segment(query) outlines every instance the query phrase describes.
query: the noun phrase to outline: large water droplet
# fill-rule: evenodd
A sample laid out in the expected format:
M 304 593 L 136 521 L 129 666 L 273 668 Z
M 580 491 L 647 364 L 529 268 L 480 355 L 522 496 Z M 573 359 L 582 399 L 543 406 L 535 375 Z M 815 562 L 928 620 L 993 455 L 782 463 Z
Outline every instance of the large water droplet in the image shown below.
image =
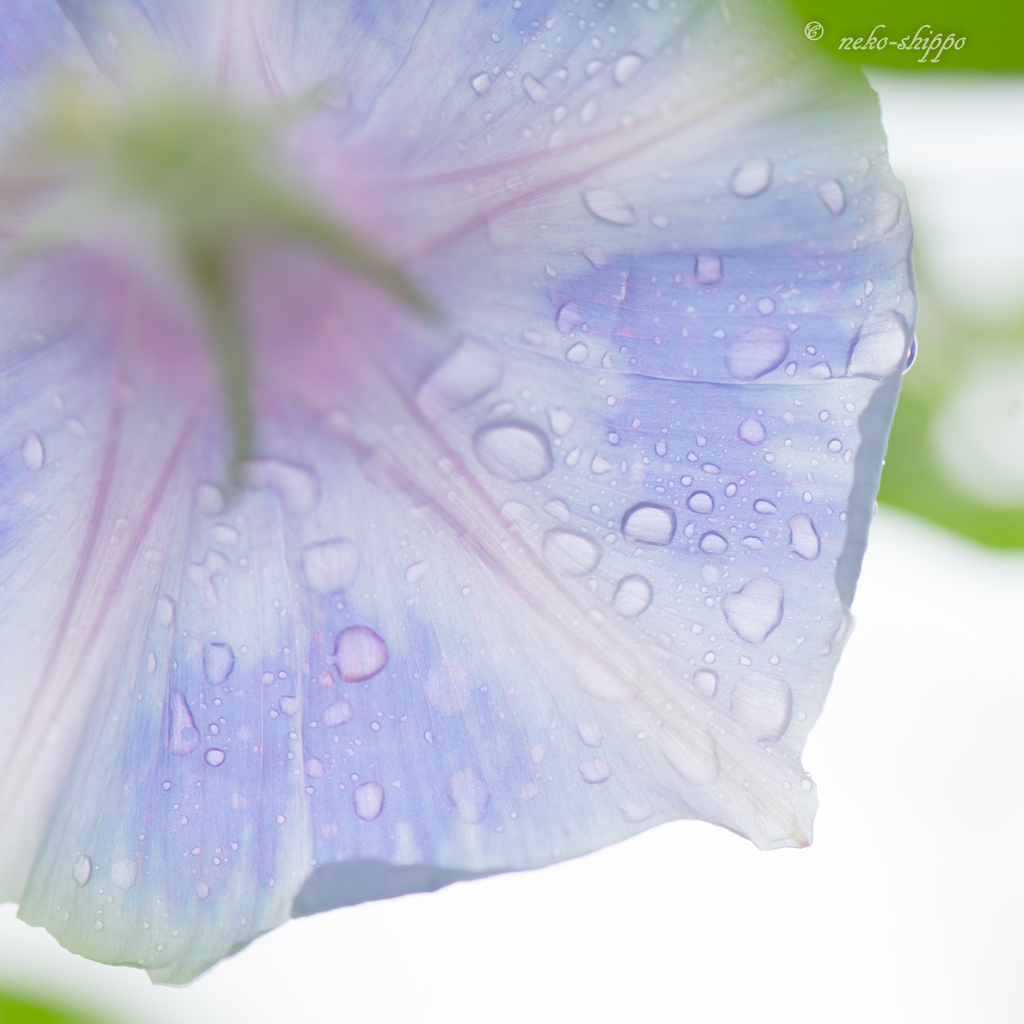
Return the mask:
M 695 266 L 694 271 L 695 279 L 698 284 L 712 284 L 719 283 L 722 279 L 722 262 L 719 256 L 711 254 L 698 254 L 695 258 Z
M 730 714 L 752 741 L 776 741 L 783 735 L 790 721 L 792 705 L 792 694 L 789 685 L 779 677 L 759 672 L 750 672 L 736 683 L 730 696 Z
M 389 656 L 388 646 L 384 640 L 369 627 L 358 625 L 343 629 L 336 637 L 334 651 L 334 661 L 343 680 L 352 683 L 364 681 L 376 675 L 386 666 Z
M 692 511 L 699 514 L 708 515 L 714 511 L 714 501 L 712 496 L 708 492 L 702 491 L 696 491 L 689 496 L 687 500 L 687 507 Z
M 628 540 L 662 546 L 671 543 L 676 529 L 676 515 L 670 508 L 650 503 L 639 503 L 626 512 L 622 521 L 622 533 Z
M 85 854 L 80 854 L 73 864 L 71 874 L 78 887 L 84 887 L 89 881 L 92 871 L 92 861 L 90 856 Z
M 626 617 L 636 617 L 643 613 L 652 603 L 653 589 L 651 584 L 645 577 L 638 575 L 631 575 L 622 578 L 617 585 L 612 602 L 613 608 L 620 614 Z
M 322 720 L 324 725 L 329 728 L 333 728 L 351 721 L 354 715 L 353 708 L 345 700 L 340 700 L 326 707 L 322 715 Z
M 307 584 L 315 593 L 328 594 L 347 588 L 354 580 L 359 564 L 359 550 L 352 541 L 344 539 L 336 539 L 306 546 L 302 553 L 302 568 Z
M 260 459 L 248 463 L 245 468 L 245 481 L 248 486 L 256 489 L 271 488 L 276 491 L 287 510 L 298 515 L 304 515 L 313 511 L 319 501 L 320 491 L 319 478 L 311 469 L 295 464 L 273 459 Z
M 881 379 L 903 364 L 909 333 L 906 322 L 900 314 L 889 312 L 868 317 L 863 324 L 850 349 L 847 372 L 852 376 L 864 376 Z
M 230 645 L 223 643 L 207 643 L 204 649 L 203 658 L 203 667 L 207 678 L 210 682 L 218 685 L 224 683 L 231 673 L 234 667 L 235 659 L 233 650 Z
M 548 89 L 532 75 L 528 73 L 523 76 L 522 82 L 524 90 L 532 101 L 539 104 L 548 98 Z
M 821 200 L 832 215 L 837 216 L 842 213 L 845 207 L 845 195 L 841 185 L 836 179 L 827 179 L 820 186 L 818 191 Z
M 578 770 L 583 781 L 590 784 L 598 784 L 607 780 L 611 774 L 610 766 L 602 760 L 596 759 L 588 759 L 578 764 Z
M 713 697 L 716 691 L 718 683 L 718 675 L 714 670 L 708 669 L 699 669 L 694 673 L 693 680 L 695 687 L 701 695 L 709 699 Z
M 750 329 L 730 342 L 725 353 L 725 362 L 728 373 L 734 378 L 747 381 L 756 379 L 776 368 L 784 361 L 789 349 L 789 342 L 786 334 L 775 328 L 759 326 Z
M 715 555 L 722 554 L 728 549 L 728 543 L 724 537 L 714 532 L 707 532 L 700 539 L 699 545 L 700 549 L 706 553 Z
M 740 423 L 738 430 L 738 435 L 740 439 L 752 445 L 760 445 L 766 438 L 766 431 L 761 421 L 754 417 L 749 417 Z
M 553 465 L 553 459 L 547 437 L 535 427 L 520 422 L 507 422 L 484 426 L 475 433 L 473 440 L 474 451 L 481 464 L 495 476 L 508 481 L 530 481 L 539 479 L 548 473 Z
M 731 180 L 730 186 L 732 191 L 737 197 L 744 198 L 754 197 L 767 189 L 771 181 L 772 171 L 772 164 L 770 160 L 764 157 L 756 157 L 745 162 L 736 169 Z
M 608 702 L 625 702 L 634 699 L 638 686 L 638 670 L 632 662 L 620 658 L 618 665 L 612 666 L 607 664 L 588 651 L 579 651 L 574 668 L 574 679 L 579 688 L 589 695 Z
M 670 727 L 666 726 L 657 735 L 659 746 L 669 763 L 686 783 L 696 786 L 708 785 L 716 779 L 720 771 L 717 747 L 713 738 L 705 731 L 692 727 L 685 736 Z
M 582 742 L 587 746 L 596 748 L 601 746 L 603 739 L 603 734 L 600 724 L 594 720 L 585 720 L 577 723 L 577 732 Z
M 456 815 L 466 824 L 476 824 L 482 821 L 486 815 L 490 796 L 489 786 L 470 769 L 463 769 L 456 772 L 449 778 L 448 793 L 455 806 Z
M 820 550 L 820 540 L 810 516 L 805 514 L 798 514 L 788 519 L 788 525 L 791 531 L 790 544 L 794 551 L 803 558 L 807 560 L 813 560 L 818 557 Z
M 618 85 L 625 85 L 636 73 L 644 65 L 644 58 L 634 53 L 628 53 L 618 58 L 615 63 L 613 69 L 613 77 Z
M 25 437 L 21 446 L 21 454 L 24 465 L 30 470 L 35 471 L 41 469 L 45 461 L 45 450 L 42 440 L 36 432 L 30 432 Z
M 774 300 L 766 295 L 765 297 L 759 298 L 756 303 L 756 308 L 761 315 L 769 315 L 775 311 L 776 307 Z
M 353 791 L 353 799 L 355 812 L 358 817 L 365 821 L 373 821 L 381 814 L 384 802 L 384 789 L 377 781 L 368 781 L 357 786 Z
M 188 755 L 198 747 L 200 737 L 186 699 L 180 691 L 171 691 L 169 702 L 170 723 L 169 746 L 172 753 L 181 756 Z
M 779 582 L 769 577 L 762 576 L 752 579 L 739 590 L 726 596 L 722 602 L 723 612 L 727 623 L 740 638 L 752 644 L 761 644 L 769 633 L 779 625 L 783 613 L 784 601 L 783 587 Z
M 556 314 L 555 321 L 557 329 L 564 334 L 570 333 L 583 325 L 585 321 L 581 310 L 575 302 L 570 301 L 561 305 Z
M 545 532 L 542 544 L 544 558 L 554 571 L 560 574 L 570 576 L 580 576 L 587 575 L 595 569 L 601 558 L 601 548 L 594 541 L 587 537 L 567 529 L 557 528 Z
M 609 223 L 622 226 L 628 226 L 636 223 L 636 212 L 630 203 L 615 188 L 606 187 L 587 190 L 583 192 L 583 200 L 589 212 L 596 217 Z
M 469 338 L 463 340 L 450 356 L 423 382 L 417 392 L 416 403 L 423 412 L 432 417 L 448 413 L 473 403 L 498 386 L 503 376 L 503 362 L 499 353 L 491 347 Z
M 217 767 L 223 764 L 226 756 L 222 749 L 212 748 L 206 751 L 205 757 L 206 763 L 213 767 Z
M 774 514 L 778 512 L 777 507 L 770 501 L 766 499 L 756 499 L 753 506 L 755 511 L 759 514 Z

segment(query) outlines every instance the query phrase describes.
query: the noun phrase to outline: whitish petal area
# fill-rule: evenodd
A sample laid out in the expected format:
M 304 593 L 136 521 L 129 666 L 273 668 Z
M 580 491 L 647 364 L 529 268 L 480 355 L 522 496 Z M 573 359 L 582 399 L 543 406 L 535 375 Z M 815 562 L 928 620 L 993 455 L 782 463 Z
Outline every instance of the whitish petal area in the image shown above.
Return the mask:
M 84 260 L 52 309 L 40 299 L 57 279 L 27 268 L 7 289 L 0 433 L 0 621 L 16 670 L 2 676 L 0 828 L 20 841 L 5 845 L 2 890 L 69 947 L 103 961 L 143 965 L 159 980 L 184 981 L 287 917 L 576 856 L 676 817 L 702 817 L 771 848 L 808 844 L 817 796 L 799 761 L 840 652 L 914 316 L 906 204 L 886 162 L 875 98 L 859 76 L 790 63 L 791 46 L 754 10 L 710 4 L 592 6 L 574 13 L 527 0 L 520 4 L 389 5 L 273 3 L 251 8 L 264 71 L 286 93 L 330 82 L 339 90 L 294 143 L 330 204 L 404 266 L 448 317 L 436 327 L 293 251 L 254 255 L 241 277 L 257 372 L 258 452 L 237 494 L 218 493 L 229 448 L 210 371 L 189 333 L 116 280 L 98 289 Z M 184 369 L 159 339 L 178 331 L 193 347 Z

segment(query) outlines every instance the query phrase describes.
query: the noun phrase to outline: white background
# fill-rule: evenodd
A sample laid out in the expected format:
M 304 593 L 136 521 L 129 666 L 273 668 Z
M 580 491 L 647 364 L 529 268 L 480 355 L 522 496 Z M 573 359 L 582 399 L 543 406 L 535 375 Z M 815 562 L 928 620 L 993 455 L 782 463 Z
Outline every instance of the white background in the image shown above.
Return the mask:
M 306 1019 L 351 1022 L 661 1022 L 910 1022 L 999 1024 L 1024 1020 L 1024 772 L 1018 754 L 1024 722 L 1024 556 L 993 554 L 883 507 L 875 523 L 854 610 L 858 622 L 803 760 L 818 784 L 821 806 L 810 850 L 760 853 L 744 840 L 699 822 L 670 824 L 576 862 L 292 921 L 183 989 L 155 988 L 140 971 L 101 967 L 64 952 L 47 934 L 16 921 L 12 905 L 0 909 L 0 986 L 53 999 L 62 994 L 112 1020 L 158 1024 L 225 1024 Z M 1011 80 L 977 81 L 891 74 L 876 76 L 895 169 L 907 180 L 915 219 L 929 243 L 931 277 L 967 308 L 991 309 L 1021 294 L 1024 266 L 1024 85 Z

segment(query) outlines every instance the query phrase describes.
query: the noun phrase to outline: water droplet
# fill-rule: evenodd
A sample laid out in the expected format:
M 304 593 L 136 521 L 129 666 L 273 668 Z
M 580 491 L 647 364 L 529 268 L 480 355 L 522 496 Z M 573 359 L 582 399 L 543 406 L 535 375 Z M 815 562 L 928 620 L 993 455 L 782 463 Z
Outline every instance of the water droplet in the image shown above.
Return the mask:
M 279 698 L 279 706 L 282 713 L 289 717 L 292 717 L 299 712 L 300 702 L 297 696 L 293 695 L 284 695 Z
M 872 219 L 873 226 L 879 235 L 884 235 L 899 223 L 902 203 L 900 196 L 890 192 L 883 192 L 874 197 L 874 213 Z
M 547 437 L 538 429 L 524 423 L 508 422 L 484 426 L 475 433 L 473 440 L 474 451 L 481 464 L 495 476 L 508 481 L 531 481 L 539 479 L 548 473 L 553 465 L 553 459 Z
M 226 756 L 224 751 L 220 749 L 212 748 L 206 751 L 205 757 L 206 763 L 213 767 L 217 767 L 223 764 Z
M 748 536 L 741 539 L 741 545 L 752 550 L 759 550 L 763 549 L 764 545 L 763 541 L 759 538 L 755 536 Z
M 384 801 L 384 789 L 377 781 L 368 781 L 357 786 L 353 791 L 354 810 L 357 816 L 364 821 L 374 821 L 381 813 Z
M 800 787 L 802 791 L 809 792 L 812 788 L 812 784 L 811 780 L 806 778 L 800 781 Z
M 798 555 L 807 560 L 813 560 L 818 557 L 820 550 L 820 540 L 810 516 L 805 514 L 798 514 L 787 520 L 791 532 L 790 539 L 790 545 Z
M 573 576 L 587 575 L 595 569 L 601 558 L 602 552 L 597 543 L 587 537 L 572 531 L 560 528 L 556 528 L 545 532 L 542 544 L 544 558 L 554 571 L 562 575 Z
M 610 766 L 604 761 L 597 759 L 589 759 L 582 762 L 578 765 L 578 770 L 583 781 L 590 784 L 598 784 L 607 780 L 611 774 Z
M 901 365 L 907 350 L 908 332 L 906 322 L 900 314 L 890 312 L 868 317 L 863 324 L 850 349 L 847 372 L 852 376 L 864 376 L 881 379 Z
M 347 702 L 342 700 L 331 704 L 324 711 L 322 715 L 322 720 L 324 725 L 329 728 L 333 728 L 351 721 L 354 715 L 353 709 Z
M 649 804 L 632 801 L 625 801 L 619 806 L 624 820 L 630 823 L 639 823 L 647 820 L 654 814 L 654 810 Z M 656 4 L 657 0 L 648 0 L 647 6 L 651 7 L 652 2 Z
M 570 301 L 561 305 L 556 313 L 555 322 L 557 329 L 564 334 L 570 333 L 583 325 L 585 321 L 582 312 L 576 303 Z
M 640 56 L 634 53 L 630 53 L 619 57 L 614 64 L 613 73 L 613 77 L 618 85 L 625 85 L 636 73 L 641 68 L 644 63 L 644 59 Z
M 772 174 L 772 166 L 771 161 L 764 157 L 756 157 L 745 162 L 736 169 L 731 180 L 730 186 L 733 193 L 739 198 L 751 198 L 765 191 L 769 186 Z
M 604 69 L 605 65 L 603 61 L 596 58 L 588 63 L 585 70 L 588 77 L 593 77 L 598 74 Z
M 741 639 L 753 644 L 760 644 L 779 624 L 783 615 L 784 599 L 783 588 L 779 582 L 769 577 L 761 576 L 751 580 L 738 591 L 727 595 L 721 603 L 726 622 Z
M 171 626 L 174 622 L 175 610 L 175 602 L 168 597 L 161 595 L 158 599 L 156 605 L 156 619 L 158 624 L 166 628 Z
M 239 533 L 231 527 L 224 524 L 215 524 L 211 530 L 211 537 L 214 543 L 220 544 L 224 546 L 234 546 L 238 541 L 239 537 Z
M 201 880 L 196 882 L 195 887 L 195 892 L 197 899 L 204 900 L 209 896 L 210 888 L 207 882 Z
M 470 769 L 462 769 L 454 773 L 448 780 L 448 793 L 454 804 L 457 816 L 466 824 L 476 824 L 482 821 L 486 815 L 490 796 L 489 786 Z
M 916 334 L 914 334 L 911 339 L 909 350 L 906 359 L 903 373 L 906 373 L 912 366 L 916 360 L 918 349 Z
M 233 670 L 235 662 L 234 652 L 230 645 L 223 643 L 207 643 L 204 649 L 203 658 L 203 664 L 205 675 L 210 682 L 218 685 L 224 683 Z
M 596 748 L 601 746 L 603 738 L 602 730 L 600 724 L 594 720 L 585 720 L 577 723 L 577 732 L 582 742 L 587 746 Z
M 574 418 L 570 411 L 564 408 L 558 407 L 551 407 L 548 411 L 549 422 L 551 426 L 552 432 L 558 436 L 565 436 L 571 429 L 574 422 Z
M 753 506 L 755 511 L 759 514 L 774 514 L 778 512 L 777 508 L 772 502 L 765 499 L 757 499 Z
M 45 450 L 42 440 L 36 432 L 30 432 L 25 437 L 21 446 L 21 454 L 24 465 L 30 470 L 37 471 L 43 467 L 45 460 Z
M 676 515 L 670 508 L 650 503 L 641 503 L 634 506 L 625 513 L 622 522 L 622 533 L 628 540 L 664 546 L 670 543 L 676 530 Z
M 99 931 L 103 930 L 104 926 L 104 922 L 100 920 L 96 920 L 94 924 L 94 930 L 98 932 Z
M 567 504 L 561 499 L 552 499 L 544 504 L 544 510 L 549 514 L 563 523 L 568 522 L 571 518 L 571 513 Z
M 359 550 L 353 542 L 345 539 L 336 539 L 306 546 L 302 553 L 302 568 L 307 584 L 315 593 L 328 594 L 345 589 L 353 582 L 359 566 Z
M 386 666 L 389 656 L 388 646 L 382 638 L 369 627 L 358 625 L 343 629 L 336 637 L 334 649 L 334 661 L 343 680 L 350 683 L 365 681 L 379 673 Z
M 522 83 L 525 91 L 531 100 L 535 103 L 540 103 L 544 101 L 548 98 L 548 89 L 532 75 L 528 73 L 523 76 Z
M 82 853 L 75 861 L 72 867 L 72 876 L 78 887 L 83 887 L 89 882 L 92 871 L 92 861 L 90 856 Z
M 725 488 L 725 495 L 728 497 L 734 497 L 738 490 L 738 486 L 734 483 L 729 483 Z
M 322 778 L 325 772 L 325 766 L 323 761 L 315 757 L 310 757 L 306 759 L 304 767 L 306 775 L 311 778 Z
M 827 448 L 831 452 L 835 453 L 841 451 L 842 447 L 842 440 L 835 438 L 828 442 Z
M 598 116 L 600 109 L 600 100 L 596 95 L 587 100 L 580 112 L 580 122 L 585 125 L 592 123 Z
M 475 402 L 498 386 L 503 376 L 503 361 L 496 350 L 475 340 L 467 338 L 463 340 L 447 359 L 429 375 L 419 388 L 416 395 L 416 402 L 419 408 L 430 417 L 440 416 Z
M 698 691 L 705 697 L 709 699 L 713 697 L 716 691 L 718 683 L 718 675 L 716 671 L 709 669 L 699 669 L 694 673 L 693 680 L 694 685 Z
M 660 457 L 664 457 L 667 453 L 667 443 L 660 438 L 655 445 L 656 454 Z
M 484 72 L 472 78 L 470 82 L 471 86 L 478 96 L 483 96 L 488 92 L 491 86 L 491 80 L 488 73 Z
M 845 195 L 841 185 L 836 179 L 827 179 L 820 186 L 818 190 L 821 200 L 832 215 L 837 216 L 842 213 L 845 207 Z
M 320 492 L 319 479 L 311 469 L 291 463 L 272 459 L 260 459 L 248 463 L 245 468 L 245 482 L 249 487 L 258 489 L 271 488 L 276 491 L 287 510 L 298 515 L 304 515 L 313 511 L 319 500 Z
M 700 549 L 706 553 L 715 555 L 724 553 L 728 548 L 728 543 L 725 538 L 714 532 L 707 532 L 700 538 L 699 545 Z
M 737 682 L 730 695 L 730 715 L 748 735 L 752 741 L 776 741 L 783 735 L 790 721 L 792 702 L 792 694 L 789 685 L 779 677 L 759 672 L 751 672 Z
M 756 304 L 756 308 L 761 315 L 768 315 L 774 312 L 776 307 L 774 300 L 769 297 L 761 297 Z
M 226 509 L 226 502 L 223 492 L 215 484 L 203 483 L 196 488 L 196 505 L 199 511 L 206 515 L 219 515 Z
M 758 445 L 764 442 L 766 438 L 766 431 L 761 421 L 754 417 L 749 417 L 740 423 L 738 430 L 738 435 L 740 439 L 752 445 Z
M 708 492 L 702 491 L 696 491 L 687 498 L 687 507 L 692 511 L 699 514 L 708 515 L 714 511 L 714 499 Z
M 831 378 L 832 374 L 831 368 L 827 362 L 821 361 L 811 366 L 808 372 L 810 376 L 816 379 L 823 380 Z
M 651 583 L 644 577 L 639 575 L 631 575 L 622 578 L 617 585 L 612 602 L 613 608 L 620 614 L 626 617 L 636 617 L 643 613 L 652 604 L 653 590 Z
M 169 747 L 172 753 L 181 756 L 188 755 L 198 747 L 200 737 L 186 699 L 180 691 L 174 690 L 169 697 L 170 725 Z
M 565 355 L 566 360 L 574 364 L 579 365 L 586 361 L 589 355 L 589 349 L 584 343 L 578 342 L 568 349 Z
M 578 654 L 574 668 L 574 679 L 578 687 L 589 695 L 608 702 L 624 702 L 632 700 L 635 696 L 638 685 L 638 670 L 632 662 L 620 658 L 617 666 L 611 666 L 600 660 L 588 651 L 581 650 Z
M 716 743 L 707 732 L 691 726 L 690 731 L 685 736 L 668 727 L 663 728 L 657 735 L 660 748 L 670 764 L 685 782 L 697 786 L 708 785 L 716 779 L 720 770 Z
M 725 353 L 725 361 L 727 370 L 732 377 L 741 380 L 754 380 L 773 370 L 783 362 L 789 350 L 789 341 L 785 333 L 774 328 L 762 326 L 750 329 L 730 342 Z
M 609 223 L 622 226 L 628 226 L 636 223 L 636 214 L 634 208 L 615 188 L 605 187 L 587 190 L 583 194 L 583 200 L 589 212 L 596 217 Z
M 147 653 L 146 665 L 146 669 L 149 674 L 155 674 L 157 667 L 157 660 L 153 650 Z
M 695 279 L 698 284 L 712 284 L 719 283 L 722 279 L 722 262 L 720 256 L 709 254 L 698 254 L 695 259 Z
M 599 474 L 603 474 L 611 471 L 615 468 L 615 464 L 610 461 L 600 454 L 596 454 L 592 460 L 590 468 L 592 473 Z
M 529 752 L 529 756 L 531 763 L 538 765 L 542 763 L 544 759 L 544 751 L 543 747 L 539 745 L 534 745 Z

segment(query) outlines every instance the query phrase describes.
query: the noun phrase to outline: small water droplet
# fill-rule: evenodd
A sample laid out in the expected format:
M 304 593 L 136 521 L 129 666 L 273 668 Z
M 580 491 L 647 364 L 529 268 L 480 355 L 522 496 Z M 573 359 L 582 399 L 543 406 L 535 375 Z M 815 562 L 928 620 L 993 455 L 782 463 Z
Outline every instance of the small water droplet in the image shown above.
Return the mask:
M 416 405 L 430 417 L 440 416 L 471 404 L 490 392 L 501 382 L 504 370 L 502 358 L 496 350 L 473 339 L 467 338 L 421 383 L 416 395 Z
M 579 650 L 574 667 L 574 681 L 581 690 L 591 696 L 607 702 L 629 702 L 635 697 L 638 686 L 638 668 L 627 659 L 620 658 L 617 664 L 613 666 L 605 663 L 586 650 Z
M 578 770 L 583 781 L 589 784 L 598 784 L 607 780 L 611 774 L 610 766 L 604 761 L 597 759 L 588 759 L 578 764 Z
M 752 550 L 759 550 L 763 549 L 764 545 L 763 541 L 759 538 L 755 536 L 748 536 L 741 539 L 741 545 Z
M 667 453 L 667 443 L 663 439 L 659 439 L 655 445 L 656 454 L 660 457 L 664 457 Z
M 900 220 L 902 202 L 901 197 L 893 193 L 885 191 L 875 196 L 873 201 L 874 211 L 872 222 L 877 234 L 883 235 L 889 232 Z
M 154 652 L 150 651 L 147 655 L 146 664 L 146 669 L 149 674 L 155 674 L 157 667 L 157 660 Z
M 333 728 L 351 721 L 354 716 L 354 712 L 351 706 L 345 701 L 338 701 L 328 706 L 324 711 L 321 717 L 324 725 L 329 728 Z
M 831 452 L 839 452 L 842 448 L 842 440 L 835 438 L 828 442 L 827 448 Z
M 804 778 L 800 783 L 800 788 L 805 792 L 809 792 L 812 788 L 812 784 L 811 780 Z
M 622 522 L 622 533 L 628 540 L 657 545 L 666 545 L 670 543 L 676 530 L 676 515 L 670 508 L 650 503 L 641 503 L 634 506 L 625 513 Z
M 217 767 L 223 764 L 226 755 L 222 749 L 212 748 L 205 753 L 205 759 L 208 764 L 213 767 Z
M 753 506 L 755 511 L 759 514 L 774 514 L 778 512 L 777 508 L 772 502 L 765 499 L 757 499 Z
M 580 576 L 587 575 L 595 569 L 601 558 L 602 552 L 598 544 L 586 536 L 567 529 L 556 528 L 545 532 L 542 544 L 544 558 L 552 569 L 561 575 Z
M 735 483 L 729 483 L 725 488 L 725 495 L 728 497 L 734 497 L 739 489 Z
M 897 313 L 889 312 L 883 314 L 869 316 L 862 325 L 851 347 L 848 362 L 848 373 L 852 376 L 864 376 L 880 379 L 890 373 L 903 363 L 907 349 L 909 331 L 903 317 Z
M 176 690 L 171 693 L 169 698 L 170 726 L 169 746 L 172 753 L 181 756 L 188 755 L 198 747 L 200 737 L 188 704 L 183 694 Z
M 792 703 L 792 693 L 788 684 L 779 677 L 759 672 L 752 672 L 747 674 L 735 684 L 730 695 L 730 715 L 754 742 L 779 740 L 790 723 Z
M 788 519 L 788 525 L 790 529 L 790 545 L 797 554 L 807 560 L 813 560 L 818 557 L 820 550 L 820 540 L 810 516 L 805 514 L 798 514 Z
M 585 70 L 588 77 L 593 77 L 601 72 L 605 66 L 604 61 L 596 59 L 588 63 Z
M 220 488 L 210 483 L 201 483 L 196 490 L 196 505 L 199 511 L 206 515 L 219 515 L 226 509 L 226 501 L 224 495 Z
M 634 53 L 629 53 L 618 58 L 614 65 L 613 76 L 617 84 L 621 86 L 629 82 L 644 63 L 644 58 Z
M 694 685 L 698 691 L 705 697 L 709 699 L 713 697 L 716 691 L 718 684 L 718 676 L 717 672 L 711 669 L 699 669 L 694 674 L 693 679 Z
M 774 312 L 776 307 L 774 300 L 769 297 L 761 297 L 756 304 L 756 308 L 761 315 L 768 315 Z
M 589 355 L 589 349 L 583 342 L 578 342 L 568 349 L 565 355 L 566 360 L 574 364 L 579 365 L 586 361 Z
M 195 894 L 198 900 L 204 900 L 209 896 L 210 890 L 209 884 L 206 882 L 201 880 L 196 882 L 195 887 Z
M 276 492 L 289 512 L 299 515 L 305 515 L 313 511 L 319 501 L 320 493 L 319 477 L 310 469 L 296 464 L 274 459 L 260 459 L 249 462 L 245 468 L 245 481 L 248 487 L 258 489 L 271 488 Z
M 668 727 L 662 729 L 657 735 L 659 745 L 666 759 L 684 781 L 691 785 L 699 786 L 708 785 L 716 779 L 720 771 L 717 747 L 712 737 L 706 732 L 692 727 L 685 736 Z
M 574 331 L 585 323 L 584 317 L 577 303 L 570 301 L 562 304 L 556 313 L 555 322 L 557 329 L 564 334 Z
M 555 435 L 561 437 L 566 435 L 571 429 L 574 423 L 574 418 L 571 412 L 565 408 L 557 407 L 551 407 L 548 411 L 548 416 L 552 431 Z
M 205 645 L 203 656 L 203 664 L 205 675 L 210 682 L 218 685 L 224 683 L 233 671 L 235 660 L 234 652 L 230 645 L 223 643 L 209 643 Z
M 161 595 L 158 599 L 156 605 L 156 619 L 159 625 L 165 627 L 169 627 L 174 623 L 175 609 L 175 603 L 171 598 Z
M 543 747 L 539 745 L 535 745 L 530 749 L 529 754 L 530 761 L 535 765 L 538 765 L 542 763 L 544 759 L 544 751 Z
M 583 200 L 586 207 L 591 214 L 599 219 L 615 225 L 626 226 L 636 224 L 636 212 L 632 206 L 618 190 L 608 187 L 587 190 L 583 194 Z
M 532 75 L 528 73 L 523 76 L 522 82 L 524 90 L 534 103 L 543 103 L 548 97 L 548 89 Z
M 463 769 L 451 774 L 448 783 L 448 793 L 455 806 L 456 815 L 466 824 L 476 824 L 482 821 L 486 815 L 490 796 L 489 786 L 470 769 Z
M 297 696 L 291 695 L 284 695 L 279 698 L 279 707 L 282 713 L 289 717 L 292 717 L 299 712 L 300 702 Z
M 356 625 L 342 630 L 336 637 L 334 649 L 334 661 L 343 680 L 350 683 L 361 682 L 371 678 L 383 670 L 388 661 L 389 651 L 386 642 L 368 626 Z
M 749 417 L 740 423 L 738 430 L 738 435 L 740 439 L 752 445 L 758 445 L 764 442 L 766 438 L 766 431 L 761 421 L 754 417 Z
M 354 810 L 357 816 L 364 821 L 373 821 L 381 814 L 385 795 L 383 787 L 377 781 L 368 781 L 357 786 L 353 791 Z
M 429 563 L 422 561 L 413 564 L 407 567 L 404 574 L 406 581 L 411 584 L 415 584 L 420 581 L 429 569 Z
M 307 584 L 315 593 L 328 594 L 345 589 L 353 582 L 359 566 L 359 550 L 352 541 L 344 539 L 336 539 L 306 546 L 302 553 L 302 568 Z
M 83 887 L 89 882 L 92 872 L 92 861 L 90 856 L 82 853 L 75 861 L 72 867 L 72 876 L 78 887 Z
M 306 775 L 311 778 L 322 778 L 325 772 L 325 766 L 323 761 L 315 757 L 310 757 L 306 759 L 304 767 Z
M 810 376 L 816 379 L 823 380 L 830 379 L 832 375 L 831 368 L 827 362 L 821 361 L 811 366 L 808 372 Z
M 42 440 L 36 432 L 30 432 L 25 437 L 21 446 L 21 454 L 24 465 L 30 470 L 35 471 L 39 470 L 43 467 L 45 460 L 45 450 Z
M 910 347 L 906 359 L 903 373 L 906 373 L 912 366 L 917 359 L 918 345 L 916 335 L 915 333 L 911 338 Z
M 700 539 L 699 545 L 700 549 L 706 553 L 715 555 L 724 553 L 728 547 L 728 543 L 725 538 L 714 532 L 707 532 Z
M 722 279 L 722 262 L 719 256 L 711 254 L 698 254 L 695 259 L 695 279 L 698 284 L 712 284 L 719 283 Z
M 845 196 L 841 183 L 834 179 L 827 179 L 819 187 L 818 194 L 826 207 L 833 216 L 837 216 L 842 213 L 845 207 Z
M 777 329 L 765 326 L 758 326 L 750 329 L 730 342 L 725 353 L 726 368 L 730 375 L 736 379 L 748 381 L 756 379 L 771 371 L 782 363 L 789 351 L 789 341 L 785 333 Z
M 753 644 L 759 644 L 780 624 L 784 606 L 784 592 L 781 584 L 770 577 L 760 576 L 749 581 L 737 591 L 726 596 L 721 603 L 726 622 L 741 639 Z
M 491 86 L 491 80 L 488 73 L 482 72 L 471 79 L 470 84 L 478 96 L 483 96 L 488 92 Z
M 585 720 L 577 723 L 577 732 L 582 742 L 587 746 L 596 748 L 601 746 L 603 739 L 603 734 L 600 724 L 594 720 Z
M 653 597 L 653 588 L 651 584 L 645 577 L 638 575 L 629 575 L 619 580 L 612 601 L 613 608 L 621 615 L 632 618 L 640 615 L 651 605 Z
M 772 173 L 772 166 L 771 161 L 764 157 L 757 157 L 746 161 L 735 170 L 730 185 L 732 192 L 739 198 L 751 198 L 765 191 L 770 185 Z
M 473 440 L 474 451 L 481 464 L 495 476 L 508 481 L 531 481 L 539 479 L 548 473 L 553 466 L 553 459 L 547 437 L 538 429 L 525 423 L 506 422 L 487 425 L 476 431 Z
M 585 125 L 592 123 L 598 117 L 600 110 L 600 99 L 596 96 L 592 96 L 587 101 L 582 108 L 580 112 L 580 122 Z
M 690 495 L 687 501 L 687 507 L 692 511 L 699 514 L 708 515 L 714 511 L 714 499 L 708 492 L 702 491 L 696 491 Z

